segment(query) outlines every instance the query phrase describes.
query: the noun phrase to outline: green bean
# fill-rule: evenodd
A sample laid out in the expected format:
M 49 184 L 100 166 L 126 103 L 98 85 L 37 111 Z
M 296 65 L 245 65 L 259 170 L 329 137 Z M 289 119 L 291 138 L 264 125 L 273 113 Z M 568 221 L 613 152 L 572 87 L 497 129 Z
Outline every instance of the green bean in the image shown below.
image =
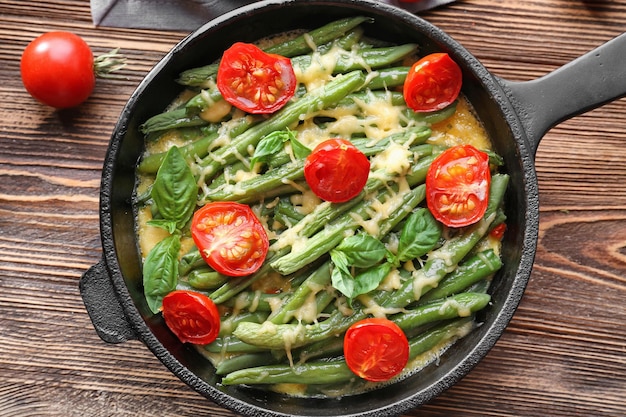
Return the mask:
M 268 320 L 273 323 L 277 324 L 288 323 L 293 317 L 298 315 L 296 313 L 312 294 L 314 297 L 317 292 L 321 290 L 330 283 L 330 263 L 327 261 L 309 275 L 309 276 L 285 302 L 280 307 L 275 313 L 271 314 Z
M 159 131 L 181 127 L 198 126 L 204 126 L 210 123 L 196 115 L 189 116 L 185 108 L 181 108 L 158 114 L 150 118 L 141 125 L 140 129 L 142 133 L 147 134 Z
M 191 161 L 197 157 L 202 159 L 208 155 L 211 145 L 220 136 L 219 132 L 213 132 L 197 140 L 179 148 L 186 160 Z M 163 152 L 149 155 L 144 157 L 139 163 L 137 168 L 139 172 L 147 174 L 155 174 L 161 165 L 167 153 Z M 240 134 L 258 122 L 259 118 L 247 116 L 233 120 L 228 126 L 228 134 L 231 138 Z
M 436 287 L 441 280 L 472 250 L 475 245 L 487 232 L 498 208 L 502 202 L 508 181 L 508 175 L 502 174 L 492 175 L 488 208 L 484 216 L 479 222 L 446 241 L 443 246 L 430 252 L 426 261 L 421 269 L 415 271 L 411 279 L 406 280 L 402 287 L 389 296 L 382 305 L 386 307 L 403 307 L 418 299 L 429 290 Z
M 441 122 L 449 118 L 455 113 L 456 109 L 458 103 L 456 101 L 443 109 L 431 112 L 415 112 L 410 109 L 406 109 L 403 113 L 406 120 L 412 122 L 416 124 L 425 123 L 430 125 Z
M 333 40 L 317 46 L 316 50 L 322 54 L 327 52 L 334 47 L 338 47 L 345 50 L 349 50 L 358 45 L 364 34 L 364 29 L 360 26 L 358 26 L 346 33 L 344 35 Z
M 353 93 L 347 96 L 339 102 L 332 108 L 329 110 L 335 110 L 339 108 L 358 109 L 361 103 L 368 103 L 368 104 L 379 101 L 388 102 L 392 105 L 397 106 L 406 106 L 403 94 L 399 92 L 380 90 L 376 90 L 368 89 L 369 85 L 377 78 L 373 78 L 367 86 L 366 88 Z M 320 112 L 323 116 L 326 112 Z
M 313 343 L 307 344 L 297 349 L 293 353 L 293 355 L 298 358 L 298 363 L 304 363 L 316 358 L 338 356 L 343 353 L 343 343 L 344 339 L 342 335 L 334 338 L 324 339 Z
M 222 337 L 230 336 L 239 323 L 246 322 L 262 323 L 267 320 L 268 314 L 267 312 L 259 311 L 252 312 L 248 311 L 243 311 L 236 314 L 231 315 L 222 319 L 219 332 L 219 336 Z
M 346 51 L 339 56 L 331 71 L 335 74 L 342 73 L 359 69 L 371 70 L 390 66 L 415 53 L 417 49 L 417 44 L 403 44 L 405 45 L 366 49 L 356 51 Z M 315 55 L 303 55 L 292 59 L 292 64 L 295 68 L 299 68 L 303 71 L 313 65 L 317 58 Z
M 260 291 L 243 291 L 236 296 L 222 303 L 222 305 L 235 308 L 236 310 L 246 309 L 251 312 L 261 311 L 270 313 L 272 309 L 271 305 L 271 301 L 281 299 L 285 297 L 285 294 L 267 294 Z
M 413 359 L 422 354 L 430 351 L 436 347 L 446 343 L 450 343 L 455 340 L 464 337 L 475 327 L 475 323 L 472 317 L 464 317 L 449 321 L 431 328 L 409 339 L 409 359 Z
M 367 87 L 372 90 L 385 89 L 385 90 L 392 87 L 398 87 L 403 85 L 410 68 L 411 67 L 401 66 L 400 67 L 382 68 L 376 70 L 376 76 L 372 78 Z
M 407 310 L 390 318 L 404 331 L 416 328 L 420 326 L 442 320 L 446 320 L 459 317 L 467 317 L 484 308 L 489 302 L 491 298 L 488 294 L 480 293 L 460 293 L 443 299 L 439 299 L 416 307 L 413 309 Z
M 357 376 L 349 369 L 344 360 L 336 360 L 311 363 L 288 365 L 270 365 L 253 368 L 242 369 L 228 374 L 223 377 L 222 382 L 224 385 L 247 384 L 255 385 L 260 384 L 294 383 L 301 384 L 331 384 L 346 381 Z
M 216 288 L 221 285 L 229 279 L 228 277 L 213 270 L 207 267 L 204 267 L 200 269 L 195 269 L 189 272 L 187 279 L 189 283 L 193 288 L 203 290 L 208 290 Z
M 337 20 L 307 33 L 263 49 L 269 53 L 290 57 L 310 52 L 312 45 L 319 45 L 333 41 L 348 33 L 361 24 L 372 20 L 369 18 L 360 16 L 358 17 L 348 18 Z M 208 65 L 183 71 L 178 77 L 177 82 L 183 85 L 194 86 L 198 87 L 204 85 L 208 80 L 216 76 L 219 63 L 214 63 Z
M 238 355 L 220 362 L 216 367 L 216 375 L 224 375 L 238 370 L 276 363 L 283 358 L 278 358 L 270 352 L 260 352 L 258 353 L 250 353 Z
M 186 70 L 182 72 L 176 80 L 179 84 L 188 86 L 193 87 L 200 87 L 204 85 L 209 79 L 214 78 L 217 73 L 219 65 L 218 63 L 213 63 L 207 65 Z
M 219 101 L 223 100 L 221 93 L 217 88 L 211 88 L 200 91 L 201 92 L 193 97 L 185 104 L 185 108 L 186 114 L 190 117 L 196 115 L 205 110 L 215 103 Z
M 300 324 L 282 324 L 274 325 L 250 323 L 242 323 L 234 330 L 233 334 L 244 343 L 266 349 L 276 349 L 295 348 L 343 334 L 352 324 L 367 317 L 367 309 L 356 309 L 351 316 L 344 316 L 338 311 L 325 321 L 305 326 Z M 444 299 L 440 299 L 390 318 L 404 329 L 409 329 L 426 324 L 458 317 L 463 317 L 484 307 L 489 302 L 489 294 L 478 294 L 463 293 Z
M 334 21 L 319 28 L 312 30 L 306 34 L 301 35 L 293 39 L 282 42 L 264 49 L 266 52 L 281 55 L 287 57 L 293 57 L 311 51 L 311 42 L 315 45 L 320 45 L 331 41 L 338 38 L 363 23 L 372 22 L 371 18 L 360 16 L 347 18 Z
M 211 343 L 203 347 L 207 352 L 216 353 L 255 353 L 267 351 L 265 348 L 249 344 L 244 342 L 232 335 L 225 336 L 220 336 Z M 244 322 L 239 325 L 252 324 L 252 322 Z
M 207 195 L 206 198 L 216 201 L 239 201 L 243 200 L 248 201 L 255 196 L 260 197 L 282 185 L 287 181 L 292 181 L 304 178 L 304 160 L 295 160 L 295 161 L 285 164 L 278 168 L 269 171 L 265 174 L 256 176 L 246 180 L 241 181 L 229 187 L 223 188 Z
M 300 219 L 295 217 L 290 217 L 287 213 L 275 212 L 273 216 L 274 221 L 279 223 L 279 225 L 271 224 L 273 230 L 281 230 L 292 227 L 297 224 Z
M 275 208 L 275 212 L 284 214 L 297 221 L 303 220 L 304 215 L 295 208 L 293 204 L 291 204 L 288 200 L 283 198 L 279 200 L 279 201 Z
M 179 262 L 179 276 L 187 276 L 192 269 L 203 267 L 207 265 L 201 254 L 199 250 L 194 246 L 189 252 L 182 256 Z
M 279 273 L 286 274 L 294 272 L 311 262 L 315 261 L 327 253 L 341 242 L 349 233 L 353 233 L 359 225 L 357 217 L 367 221 L 371 216 L 370 205 L 368 201 L 362 201 L 354 207 L 352 211 L 342 215 L 318 233 L 312 236 L 302 248 L 300 251 L 293 251 L 286 255 L 269 264 Z M 404 205 L 405 201 L 413 197 L 412 193 L 423 191 L 413 189 L 402 197 L 390 211 L 393 212 Z M 380 191 L 378 199 L 383 201 L 388 195 L 388 189 Z
M 502 262 L 500 258 L 492 249 L 478 253 L 460 264 L 456 270 L 449 274 L 434 288 L 424 294 L 420 299 L 420 303 L 425 302 L 444 297 L 457 293 L 486 278 L 501 268 Z
M 365 76 L 359 71 L 355 71 L 336 78 L 325 85 L 311 92 L 299 100 L 288 104 L 267 120 L 252 127 L 233 139 L 230 145 L 217 149 L 201 161 L 200 165 L 204 167 L 205 181 L 212 179 L 225 164 L 233 163 L 241 155 L 247 154 L 250 146 L 255 146 L 262 137 L 276 130 L 282 130 L 300 120 L 307 115 L 334 104 L 356 89 L 361 87 L 365 82 Z
M 286 249 L 278 252 L 268 255 L 267 260 L 256 272 L 250 275 L 241 277 L 234 277 L 230 279 L 222 286 L 210 294 L 210 298 L 217 304 L 220 304 L 228 300 L 247 288 L 247 287 L 260 278 L 264 277 L 267 273 L 271 271 L 271 267 L 268 262 L 281 256 L 288 251 Z
M 442 348 L 461 338 L 465 337 L 475 326 L 473 318 L 460 318 L 432 327 L 416 336 L 409 338 L 409 361 L 417 360 L 420 355 L 427 354 L 431 352 L 436 353 L 433 349 Z M 309 385 L 307 393 L 314 395 L 336 389 L 345 389 L 345 384 L 350 378 L 332 385 L 314 384 Z M 432 355 L 419 362 L 417 366 L 422 366 L 431 361 L 436 356 Z M 359 380 L 360 383 L 365 383 L 365 380 Z M 338 339 L 342 345 L 343 341 Z M 341 352 L 342 346 L 340 347 Z
M 266 196 L 266 193 L 282 185 L 287 181 L 296 181 L 304 178 L 304 160 L 296 160 L 284 164 L 277 168 L 270 170 L 265 174 L 256 176 L 246 180 L 241 181 L 236 184 L 229 187 L 224 187 L 206 195 L 205 198 L 216 201 L 254 201 Z M 429 128 L 422 126 L 399 133 L 386 138 L 372 145 L 366 140 L 358 141 L 358 148 L 367 156 L 372 156 L 382 151 L 388 147 L 391 142 L 403 144 L 407 146 L 418 143 L 422 143 L 429 138 L 431 132 Z
M 471 285 L 465 289 L 464 290 L 465 292 L 486 293 L 487 293 L 491 285 L 491 279 L 483 279 Z
M 225 385 L 240 384 L 254 384 L 298 383 L 311 385 L 340 383 L 356 378 L 341 358 L 336 360 L 299 363 L 292 365 L 269 365 L 240 369 L 226 375 L 222 381 Z M 459 337 L 464 337 L 472 327 L 472 319 L 460 319 L 430 329 L 414 337 L 409 340 L 409 358 L 413 359 L 443 343 Z M 444 313 L 438 316 L 444 317 L 459 317 L 452 314 L 447 314 L 448 310 L 454 310 L 443 306 Z M 430 316 L 430 310 L 424 317 Z

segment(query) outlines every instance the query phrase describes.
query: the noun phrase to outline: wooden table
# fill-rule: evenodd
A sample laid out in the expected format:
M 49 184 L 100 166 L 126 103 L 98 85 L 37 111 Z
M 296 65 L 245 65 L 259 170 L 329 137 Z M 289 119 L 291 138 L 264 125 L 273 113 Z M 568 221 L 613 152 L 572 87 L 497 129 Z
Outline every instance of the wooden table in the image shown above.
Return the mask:
M 126 100 L 150 68 L 187 33 L 93 27 L 88 0 L 41 1 L 5 0 L 0 2 L 0 252 L 0 416 L 235 416 L 195 393 L 168 371 L 139 341 L 110 346 L 97 338 L 77 289 L 80 276 L 101 258 L 98 216 L 99 184 L 102 164 L 111 131 Z M 487 357 L 461 382 L 429 404 L 407 414 L 413 416 L 626 416 L 626 100 L 619 100 L 554 127 L 543 139 L 536 157 L 540 189 L 541 227 L 535 268 L 524 298 L 507 331 Z M 556 68 L 626 30 L 626 1 L 542 0 L 463 0 L 422 15 L 461 42 L 495 74 L 510 80 L 530 80 Z M 77 109 L 58 112 L 38 104 L 23 89 L 18 71 L 21 51 L 32 38 L 49 30 L 70 30 L 84 37 L 97 55 L 119 46 L 129 61 L 121 79 L 99 81 L 91 98 Z

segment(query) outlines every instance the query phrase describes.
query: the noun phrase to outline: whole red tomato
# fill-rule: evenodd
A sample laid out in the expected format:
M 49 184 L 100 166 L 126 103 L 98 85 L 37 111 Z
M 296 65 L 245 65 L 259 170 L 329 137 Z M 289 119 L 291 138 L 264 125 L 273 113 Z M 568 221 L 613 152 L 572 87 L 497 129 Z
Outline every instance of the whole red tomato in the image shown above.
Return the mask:
M 69 32 L 56 31 L 43 34 L 31 42 L 24 50 L 21 61 L 21 77 L 26 90 L 37 100 L 47 105 L 57 108 L 67 108 L 76 106 L 86 100 L 92 92 L 96 81 L 93 53 L 87 43 L 81 37 Z

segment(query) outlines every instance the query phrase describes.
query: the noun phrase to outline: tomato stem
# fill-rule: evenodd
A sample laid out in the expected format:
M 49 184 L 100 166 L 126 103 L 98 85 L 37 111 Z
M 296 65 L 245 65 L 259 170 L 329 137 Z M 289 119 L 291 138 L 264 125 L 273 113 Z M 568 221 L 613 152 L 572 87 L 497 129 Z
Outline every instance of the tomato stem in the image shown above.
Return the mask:
M 126 57 L 119 53 L 119 47 L 94 58 L 94 70 L 96 77 L 103 78 L 113 78 L 116 76 L 114 72 L 119 70 L 126 66 Z

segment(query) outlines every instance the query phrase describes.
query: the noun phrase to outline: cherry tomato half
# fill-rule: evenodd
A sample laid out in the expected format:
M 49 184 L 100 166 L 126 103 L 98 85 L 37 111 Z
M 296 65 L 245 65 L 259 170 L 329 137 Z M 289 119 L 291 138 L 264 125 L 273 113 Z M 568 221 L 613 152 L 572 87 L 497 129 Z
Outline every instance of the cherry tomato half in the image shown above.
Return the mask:
M 344 357 L 349 368 L 357 375 L 367 380 L 375 382 L 388 380 L 401 372 L 407 364 L 409 356 L 409 344 L 404 332 L 392 321 L 382 318 L 368 318 L 360 321 L 351 326 L 347 331 L 344 340 Z
M 487 209 L 491 178 L 488 155 L 478 150 L 471 145 L 460 145 L 448 149 L 439 155 L 433 162 L 428 171 L 426 179 L 426 190 L 427 204 L 434 217 L 445 225 L 452 227 L 461 227 L 470 225 L 481 219 Z
M 417 112 L 429 112 L 442 109 L 453 103 L 457 98 L 460 92 L 462 84 L 462 73 L 460 68 L 457 63 L 452 60 L 448 54 L 444 53 L 434 53 L 424 57 L 415 63 L 411 68 L 404 83 L 403 94 L 408 107 Z
M 21 76 L 24 85 L 29 94 L 42 103 L 57 108 L 67 108 L 76 106 L 86 100 L 93 91 L 96 80 L 94 69 L 94 59 L 91 49 L 83 39 L 73 33 L 60 31 L 46 33 L 33 40 L 24 50 L 21 60 Z
M 263 226 L 252 210 L 246 205 L 234 202 L 213 202 L 205 205 L 195 212 L 192 220 L 191 231 L 192 237 L 206 262 L 217 272 L 230 276 L 242 276 L 251 274 L 260 268 L 267 254 L 269 245 L 267 234 Z
M 187 342 L 197 344 L 207 344 L 213 342 L 218 335 L 220 328 L 220 316 L 216 305 L 210 298 L 203 294 L 196 292 L 184 290 L 176 290 L 166 295 L 163 299 L 162 313 L 166 324 L 172 331 L 183 343 Z
M 324 200 L 336 203 L 347 201 L 359 194 L 366 184 L 369 175 L 370 163 L 367 157 L 350 142 L 339 138 L 333 138 L 320 143 L 305 160 L 304 173 L 306 181 L 314 193 Z
M 289 59 L 279 55 L 266 53 L 254 45 L 239 42 L 232 45 L 223 55 L 217 72 L 217 86 L 224 99 L 234 106 L 249 113 L 260 114 L 271 113 L 281 108 L 293 97 L 297 83 L 294 71 Z
M 489 236 L 497 240 L 502 240 L 507 229 L 506 223 L 500 223 L 500 224 L 493 228 L 489 234 Z

